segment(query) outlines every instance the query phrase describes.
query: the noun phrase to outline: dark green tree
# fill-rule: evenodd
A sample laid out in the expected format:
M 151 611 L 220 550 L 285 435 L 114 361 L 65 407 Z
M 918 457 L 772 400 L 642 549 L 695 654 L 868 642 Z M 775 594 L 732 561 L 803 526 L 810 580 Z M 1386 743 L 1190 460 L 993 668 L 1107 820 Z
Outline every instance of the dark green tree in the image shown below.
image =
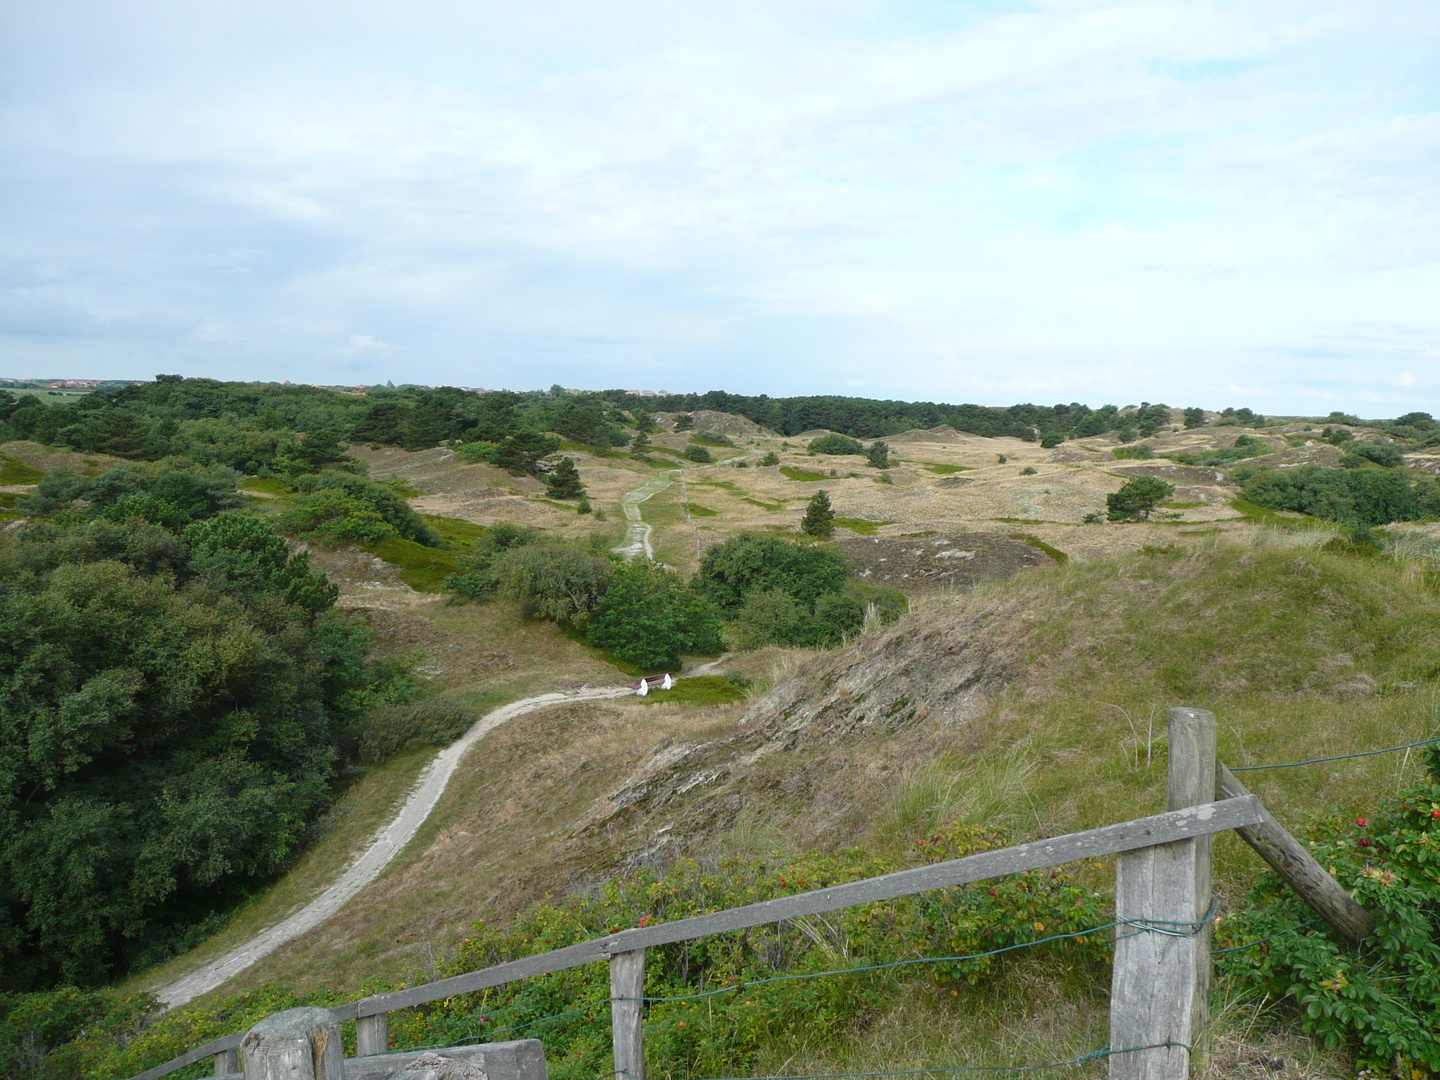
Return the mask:
M 867 452 L 867 464 L 871 467 L 879 469 L 887 469 L 891 467 L 888 444 L 882 441 L 875 441 L 869 448 Z
M 563 499 L 572 499 L 584 497 L 585 489 L 573 459 L 567 456 L 561 458 L 544 476 L 547 492 L 552 498 Z
M 720 651 L 718 609 L 706 597 L 688 588 L 677 573 L 648 560 L 636 559 L 613 568 L 606 593 L 588 624 L 586 635 L 590 643 L 644 669 L 677 667 L 682 653 L 711 653 Z
M 1041 448 L 1050 449 L 1060 446 L 1064 441 L 1064 435 L 1058 432 L 1051 431 L 1044 433 L 1041 437 L 1040 442 Z
M 693 429 L 693 416 L 689 413 L 682 413 L 676 416 L 674 428 L 675 432 L 681 432 Z
M 1117 492 L 1107 495 L 1107 516 L 1110 521 L 1135 521 L 1148 518 L 1157 506 L 1174 493 L 1173 485 L 1156 477 L 1141 476 L 1127 480 Z
M 523 430 L 505 436 L 488 456 L 491 463 L 515 473 L 525 472 L 535 474 L 540 471 L 540 461 L 558 450 L 560 446 L 560 439 L 533 431 Z
M 1193 429 L 1205 426 L 1205 413 L 1203 408 L 1195 407 L 1185 408 L 1184 415 L 1184 425 L 1186 429 Z
M 684 457 L 688 460 L 698 463 L 707 464 L 712 462 L 713 458 L 708 449 L 702 445 L 692 444 L 687 446 L 684 452 Z
M 800 528 L 804 534 L 819 538 L 827 538 L 833 534 L 833 522 L 835 515 L 827 492 L 823 489 L 818 491 L 809 501 Z
M 651 444 L 649 437 L 642 428 L 633 438 L 630 445 L 630 453 L 632 457 L 639 458 L 643 458 L 649 449 Z

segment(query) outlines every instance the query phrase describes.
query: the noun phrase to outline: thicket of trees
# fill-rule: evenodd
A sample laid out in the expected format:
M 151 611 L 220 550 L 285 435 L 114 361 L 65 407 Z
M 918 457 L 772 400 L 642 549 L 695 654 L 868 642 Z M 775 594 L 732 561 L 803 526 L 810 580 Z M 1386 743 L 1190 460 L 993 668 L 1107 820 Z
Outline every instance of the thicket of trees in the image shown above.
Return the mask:
M 216 915 L 279 872 L 305 841 L 308 828 L 332 798 L 332 784 L 344 762 L 350 728 L 368 703 L 389 692 L 365 658 L 367 637 L 360 625 L 332 610 L 337 591 L 265 521 L 234 509 L 234 483 L 215 469 L 125 466 L 93 479 L 52 473 L 28 502 L 29 526 L 0 536 L 0 903 L 0 989 L 29 989 L 61 983 L 94 984 L 164 956 L 213 927 Z
M 1404 472 L 1393 468 L 1331 468 L 1308 466 L 1283 471 L 1255 466 L 1238 466 L 1233 473 L 1248 501 L 1269 509 L 1294 511 L 1331 521 L 1357 525 L 1383 525 L 1391 522 L 1440 517 L 1440 479 L 1413 479 Z

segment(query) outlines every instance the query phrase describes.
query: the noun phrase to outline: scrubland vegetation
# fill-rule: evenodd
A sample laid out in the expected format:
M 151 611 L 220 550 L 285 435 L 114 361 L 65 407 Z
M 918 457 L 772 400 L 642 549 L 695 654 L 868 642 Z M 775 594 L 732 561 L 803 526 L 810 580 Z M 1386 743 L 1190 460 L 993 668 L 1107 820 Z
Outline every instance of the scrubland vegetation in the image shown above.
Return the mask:
M 0 532 L 0 694 L 9 776 L 0 788 L 0 1060 L 8 1076 L 122 1077 L 295 1002 L 334 1002 L 559 946 L 643 920 L 668 919 L 1155 811 L 1163 806 L 1165 706 L 1187 702 L 1216 711 L 1231 766 L 1324 757 L 1440 736 L 1440 550 L 1431 521 L 1440 515 L 1440 429 L 1423 413 L 1371 424 L 1338 414 L 1309 423 L 1169 407 L 983 407 L 711 394 L 644 402 L 616 393 L 485 394 L 404 388 L 357 394 L 171 379 L 56 404 L 1 397 L 0 456 L 0 520 L 25 522 Z M 1104 1046 L 1109 935 L 1110 866 L 1087 865 L 654 952 L 646 984 L 648 1070 L 663 1078 L 1059 1062 Z M 1360 954 L 1336 944 L 1231 836 L 1217 842 L 1220 924 L 1215 1007 L 1212 1072 L 1326 1076 L 1440 1073 L 1440 873 L 1432 823 L 1440 813 L 1440 755 L 1422 750 L 1246 776 L 1268 805 L 1381 920 L 1378 938 Z M 449 743 L 494 705 L 540 689 L 680 666 L 727 649 L 740 653 L 721 673 L 682 681 L 674 696 L 583 708 L 493 733 L 393 874 L 336 920 L 207 1000 L 160 1015 L 149 980 L 303 902 L 400 798 L 428 748 Z M 536 1035 L 558 1080 L 602 1075 L 609 1069 L 605 974 L 597 967 L 395 1015 L 396 1046 Z M 620 558 L 623 494 L 645 484 L 657 558 Z M 985 574 L 969 522 L 1046 564 Z M 1074 932 L 1079 936 L 1012 953 L 861 972 L 847 969 L 985 952 Z M 960 592 L 927 584 L 929 567 L 977 567 Z M 1060 1075 L 1099 1075 L 1095 1060 Z

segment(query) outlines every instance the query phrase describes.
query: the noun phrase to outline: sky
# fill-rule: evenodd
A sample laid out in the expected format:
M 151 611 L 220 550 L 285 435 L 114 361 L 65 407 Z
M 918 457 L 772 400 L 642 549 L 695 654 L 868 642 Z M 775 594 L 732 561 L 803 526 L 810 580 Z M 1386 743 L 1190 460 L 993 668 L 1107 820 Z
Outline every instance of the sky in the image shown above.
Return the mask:
M 1374 417 L 1440 409 L 1440 5 L 1431 0 L 1041 0 L 1035 3 L 824 0 L 633 3 L 268 0 L 102 2 L 0 3 L 0 377 L 151 377 L 159 372 L 232 379 L 361 384 L 389 381 L 521 389 L 551 386 L 867 396 L 991 404 L 1150 401 L 1319 416 L 1335 408 Z

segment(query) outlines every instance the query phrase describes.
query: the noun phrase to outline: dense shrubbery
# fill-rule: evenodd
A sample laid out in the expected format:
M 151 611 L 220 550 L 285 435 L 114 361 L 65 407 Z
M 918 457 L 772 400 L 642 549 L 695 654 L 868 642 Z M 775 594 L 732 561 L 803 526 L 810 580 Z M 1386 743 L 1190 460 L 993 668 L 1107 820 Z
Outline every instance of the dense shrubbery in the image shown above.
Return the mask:
M 280 518 L 281 526 L 296 535 L 333 543 L 348 541 L 377 541 L 397 536 L 426 546 L 439 547 L 441 540 L 400 496 L 383 486 L 351 473 L 327 471 L 314 476 L 301 476 L 293 482 L 299 495 Z
M 807 450 L 811 454 L 837 455 L 862 455 L 865 451 L 863 445 L 855 439 L 844 435 L 831 433 L 814 439 L 808 444 Z
M 720 611 L 706 597 L 688 588 L 678 574 L 655 563 L 639 558 L 613 567 L 607 589 L 587 628 L 588 641 L 641 668 L 668 668 L 677 666 L 682 654 L 712 654 L 720 651 Z
M 1265 442 L 1252 436 L 1241 434 L 1231 446 L 1216 450 L 1206 451 L 1184 451 L 1164 455 L 1177 463 L 1195 466 L 1222 466 L 1251 457 L 1256 457 L 1269 452 L 1270 446 Z M 1116 456 L 1121 456 L 1120 452 L 1116 450 Z
M 134 516 L 173 529 L 224 510 L 239 507 L 243 501 L 236 489 L 237 474 L 227 468 L 167 467 L 156 465 L 124 465 L 109 470 L 97 477 L 85 477 L 62 469 L 46 474 L 20 509 L 29 515 L 46 516 L 70 508 L 82 515 L 120 522 Z
M 1375 1075 L 1434 1075 L 1440 1072 L 1440 852 L 1434 838 L 1440 814 L 1440 761 L 1432 748 L 1429 778 L 1352 822 L 1330 821 L 1323 826 L 1311 852 L 1378 920 L 1375 934 L 1362 950 L 1349 950 L 1313 922 L 1315 914 L 1268 870 L 1252 898 L 1253 909 L 1223 919 L 1218 930 L 1219 945 L 1242 944 L 1270 937 L 1261 947 L 1219 957 L 1222 976 L 1261 999 L 1285 1002 L 1295 1010 L 1304 1029 L 1329 1047 L 1346 1046 L 1356 1049 L 1359 1066 Z
M 1370 468 L 1338 469 L 1310 465 L 1284 471 L 1250 467 L 1237 468 L 1233 474 L 1248 501 L 1269 509 L 1299 512 L 1330 521 L 1360 525 L 1377 525 L 1440 516 L 1440 483 L 1430 479 L 1413 480 L 1402 471 Z
M 6 986 L 19 989 L 63 981 L 87 985 L 168 954 L 215 913 L 279 871 L 304 841 L 306 826 L 328 802 L 343 730 L 365 704 L 370 679 L 361 631 L 329 612 L 336 591 L 263 522 L 229 511 L 188 525 L 181 536 L 145 521 L 72 520 L 63 509 L 54 522 L 40 521 L 0 540 L 0 756 L 7 764 L 0 782 L 0 949 Z

